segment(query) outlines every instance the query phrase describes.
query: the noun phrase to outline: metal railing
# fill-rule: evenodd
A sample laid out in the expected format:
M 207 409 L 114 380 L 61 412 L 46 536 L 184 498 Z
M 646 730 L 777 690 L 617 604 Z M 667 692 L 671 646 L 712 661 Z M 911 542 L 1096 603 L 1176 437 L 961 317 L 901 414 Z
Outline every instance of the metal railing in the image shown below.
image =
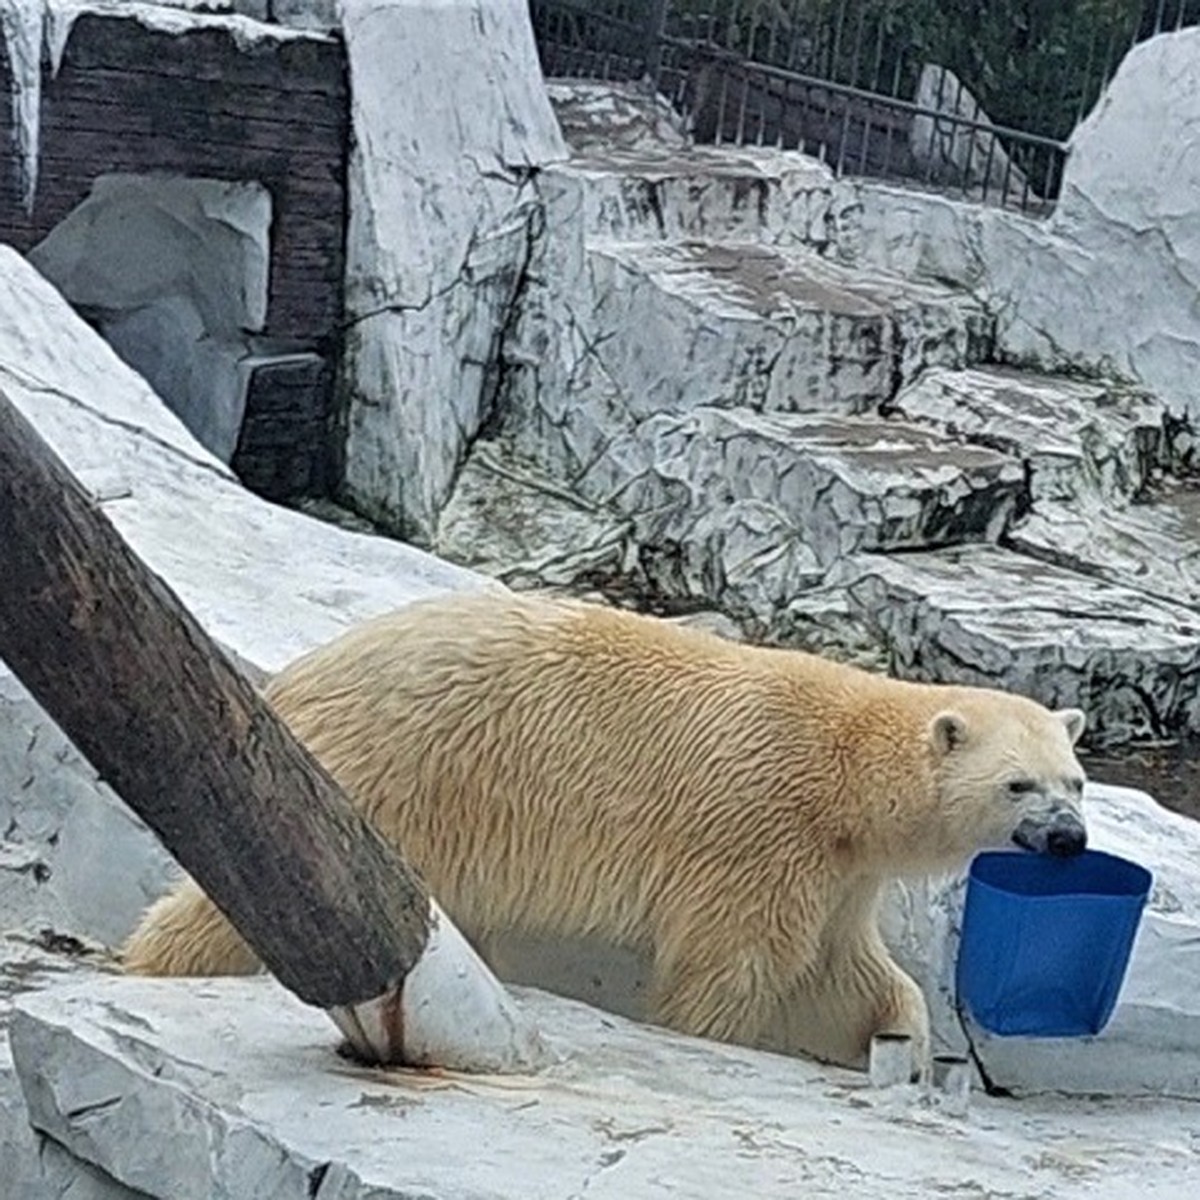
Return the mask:
M 671 0 L 662 32 L 720 47 L 746 59 L 896 98 L 915 99 L 918 79 L 927 62 L 947 68 L 967 84 L 996 123 L 1064 141 L 1094 104 L 1129 48 L 1148 36 L 1200 22 L 1200 0 L 1063 0 L 1038 5 L 935 0 Z
M 1065 140 L 1080 113 L 1090 108 L 1131 43 L 1157 32 L 1200 21 L 1200 0 L 1107 0 L 1120 10 L 1109 24 L 1084 31 L 1075 66 L 1023 101 L 1045 117 L 1009 125 L 991 119 L 965 85 L 960 61 L 933 64 L 922 47 L 930 37 L 910 29 L 901 37 L 893 26 L 904 0 L 708 0 L 706 11 L 690 0 L 530 0 L 544 73 L 600 80 L 641 81 L 663 93 L 686 118 L 697 142 L 796 148 L 820 157 L 838 173 L 904 182 L 1033 213 L 1048 212 L 1059 190 L 1067 152 Z M 943 48 L 960 44 L 953 37 L 942 37 Z M 960 43 L 972 45 L 967 29 Z
M 848 175 L 921 186 L 980 202 L 1012 207 L 1034 214 L 1048 212 L 1059 188 L 1068 147 L 1057 140 L 996 125 L 982 118 L 891 97 L 801 73 L 710 53 L 703 62 L 692 47 L 666 40 L 659 87 L 678 110 L 686 114 L 694 137 L 699 143 L 762 146 L 803 151 L 824 161 L 839 176 Z
M 665 24 L 665 0 L 593 0 L 531 0 L 530 11 L 543 71 L 547 77 L 592 79 L 608 81 L 629 81 L 655 77 L 655 61 Z

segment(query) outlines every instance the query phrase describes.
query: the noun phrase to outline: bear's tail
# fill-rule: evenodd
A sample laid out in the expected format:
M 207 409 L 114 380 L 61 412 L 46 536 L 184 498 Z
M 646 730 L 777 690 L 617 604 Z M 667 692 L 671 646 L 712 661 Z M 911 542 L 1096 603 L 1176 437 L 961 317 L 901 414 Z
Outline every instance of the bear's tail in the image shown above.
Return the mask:
M 262 969 L 258 958 L 220 911 L 196 884 L 189 879 L 149 908 L 121 951 L 122 964 L 127 973 L 156 976 L 203 976 L 252 974 Z

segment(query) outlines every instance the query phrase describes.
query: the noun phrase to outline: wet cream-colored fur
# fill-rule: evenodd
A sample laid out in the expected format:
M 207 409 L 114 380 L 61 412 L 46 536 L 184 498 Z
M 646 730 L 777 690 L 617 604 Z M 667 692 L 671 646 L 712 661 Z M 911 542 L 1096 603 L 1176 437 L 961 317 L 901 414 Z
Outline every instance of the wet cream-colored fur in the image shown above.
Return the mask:
M 360 627 L 298 661 L 269 684 L 269 701 L 388 839 L 424 873 L 435 896 L 464 928 L 482 936 L 499 929 L 602 937 L 650 952 L 654 965 L 653 1018 L 687 1032 L 855 1064 L 875 1031 L 906 1031 L 925 1045 L 928 1019 L 920 990 L 891 960 L 877 932 L 875 910 L 881 887 L 891 877 L 957 866 L 981 847 L 1006 844 L 1021 820 L 1077 803 L 1081 773 L 1072 749 L 1083 719 L 995 691 L 905 684 L 797 652 L 746 647 L 660 620 L 584 604 L 488 594 L 426 601 Z M 252 952 L 190 881 L 151 908 L 125 950 L 126 969 L 147 974 L 241 974 L 257 967 Z M 1014 798 L 1007 785 L 1018 778 L 1038 785 Z

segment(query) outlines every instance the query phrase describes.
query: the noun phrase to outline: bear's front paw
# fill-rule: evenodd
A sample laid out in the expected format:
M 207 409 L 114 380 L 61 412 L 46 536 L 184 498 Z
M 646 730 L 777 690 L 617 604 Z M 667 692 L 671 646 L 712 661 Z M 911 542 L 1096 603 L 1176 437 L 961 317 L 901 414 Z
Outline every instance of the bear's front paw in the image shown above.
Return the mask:
M 905 975 L 897 973 L 889 1003 L 874 1032 L 906 1036 L 911 1040 L 914 1082 L 929 1072 L 931 1050 L 928 1011 L 924 996 L 915 983 Z

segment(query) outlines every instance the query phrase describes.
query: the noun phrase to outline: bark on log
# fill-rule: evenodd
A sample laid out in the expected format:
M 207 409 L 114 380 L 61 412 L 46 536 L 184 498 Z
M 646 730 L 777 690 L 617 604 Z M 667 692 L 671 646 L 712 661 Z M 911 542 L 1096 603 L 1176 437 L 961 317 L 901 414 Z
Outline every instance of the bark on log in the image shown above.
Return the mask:
M 417 878 L 343 797 L 336 785 L 217 648 L 166 585 L 141 562 L 14 405 L 0 394 L 0 656 L 124 801 L 140 815 L 225 913 L 281 982 L 309 1004 L 341 1011 L 394 994 L 427 946 L 431 920 L 429 899 Z

